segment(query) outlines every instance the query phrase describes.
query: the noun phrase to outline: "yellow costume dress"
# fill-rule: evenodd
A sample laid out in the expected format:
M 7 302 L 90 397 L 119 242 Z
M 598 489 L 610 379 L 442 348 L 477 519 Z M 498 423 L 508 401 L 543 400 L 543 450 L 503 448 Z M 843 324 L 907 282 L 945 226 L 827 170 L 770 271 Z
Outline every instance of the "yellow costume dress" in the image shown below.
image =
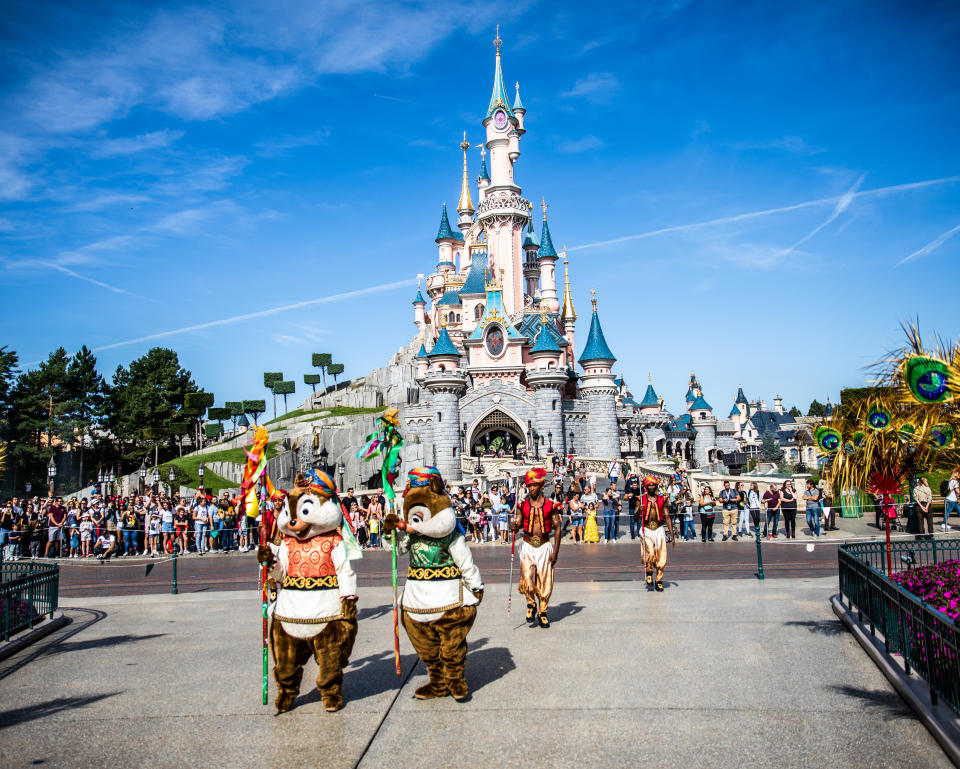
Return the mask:
M 586 522 L 584 532 L 584 542 L 591 543 L 599 543 L 599 535 L 597 523 L 597 517 L 596 510 L 588 510 L 586 516 Z

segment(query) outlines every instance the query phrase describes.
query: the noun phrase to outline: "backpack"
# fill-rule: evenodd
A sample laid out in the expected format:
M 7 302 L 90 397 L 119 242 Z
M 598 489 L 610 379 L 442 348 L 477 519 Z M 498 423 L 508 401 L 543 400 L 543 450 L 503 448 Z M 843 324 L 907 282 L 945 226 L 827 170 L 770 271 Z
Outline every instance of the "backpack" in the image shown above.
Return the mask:
M 940 496 L 944 497 L 948 496 L 950 492 L 949 485 L 949 479 L 945 479 L 940 482 L 939 490 Z

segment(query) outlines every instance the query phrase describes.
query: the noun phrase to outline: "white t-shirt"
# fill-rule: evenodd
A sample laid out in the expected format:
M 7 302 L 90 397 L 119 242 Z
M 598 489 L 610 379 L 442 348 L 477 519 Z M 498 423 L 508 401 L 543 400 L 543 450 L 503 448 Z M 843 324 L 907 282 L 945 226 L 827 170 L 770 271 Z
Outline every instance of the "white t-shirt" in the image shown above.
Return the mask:
M 95 546 L 109 549 L 115 542 L 115 537 L 111 535 L 110 536 L 103 534 L 97 538 Z
M 949 492 L 946 500 L 955 502 L 958 501 L 958 488 L 960 488 L 960 482 L 956 479 L 951 478 L 949 481 Z

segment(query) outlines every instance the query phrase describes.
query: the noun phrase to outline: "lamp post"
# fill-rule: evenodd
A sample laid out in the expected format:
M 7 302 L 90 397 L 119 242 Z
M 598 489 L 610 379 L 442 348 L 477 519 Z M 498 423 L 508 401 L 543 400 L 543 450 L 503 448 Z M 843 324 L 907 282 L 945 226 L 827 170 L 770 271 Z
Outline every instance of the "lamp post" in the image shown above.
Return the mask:
M 98 467 L 97 482 L 97 494 L 101 496 L 103 495 L 103 491 L 102 487 L 105 480 L 105 473 L 102 467 Z
M 575 453 L 574 446 L 574 433 L 572 430 L 569 434 L 569 454 L 573 455 Z
M 322 447 L 318 455 L 320 467 L 321 471 L 325 473 L 329 473 L 329 469 L 328 460 L 329 454 L 325 447 Z
M 199 490 L 202 491 L 204 490 L 204 480 L 205 468 L 201 460 L 198 466 L 197 470 L 199 481 Z
M 461 442 L 461 455 L 468 453 L 467 438 L 467 423 L 463 421 L 462 427 L 460 432 Z
M 341 492 L 343 491 L 343 480 L 345 469 L 341 461 L 337 466 L 337 471 L 339 482 L 338 490 Z
M 54 456 L 51 456 L 47 468 L 47 472 L 49 483 L 48 482 L 50 496 L 52 497 L 54 493 L 55 481 L 56 472 L 57 472 Z
M 107 477 L 107 481 L 111 496 L 115 494 L 115 491 L 113 487 L 116 479 L 115 470 L 112 464 Z
M 153 492 L 155 493 L 159 492 L 159 488 L 160 478 L 159 468 L 155 466 L 153 470 L 152 477 L 152 482 Z
M 139 495 L 143 495 L 145 488 L 145 482 L 147 471 L 145 460 L 143 460 L 139 469 L 138 476 L 139 474 L 139 482 L 138 491 Z
M 764 575 L 762 559 L 762 543 L 760 525 L 760 516 L 759 513 L 754 521 L 757 553 L 757 559 L 758 569 L 756 575 L 759 580 L 764 580 Z
M 550 454 L 554 453 L 552 445 L 552 432 L 548 431 L 547 435 L 548 441 L 548 453 Z
M 174 494 L 173 488 L 176 480 L 176 474 L 173 465 L 171 465 L 169 471 L 168 475 L 169 487 L 169 495 L 172 501 Z

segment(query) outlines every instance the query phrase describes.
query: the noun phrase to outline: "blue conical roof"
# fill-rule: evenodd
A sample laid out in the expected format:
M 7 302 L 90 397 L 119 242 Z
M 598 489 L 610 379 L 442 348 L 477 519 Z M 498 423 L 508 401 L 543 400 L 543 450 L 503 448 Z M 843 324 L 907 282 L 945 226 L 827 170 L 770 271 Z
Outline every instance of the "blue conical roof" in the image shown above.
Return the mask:
M 413 305 L 420 304 L 426 304 L 426 301 L 422 295 L 420 288 L 418 286 L 418 291 L 416 296 L 412 303 Z
M 541 327 L 535 343 L 530 350 L 530 354 L 543 352 L 562 353 L 561 349 L 554 340 L 545 321 L 541 321 Z
M 501 62 L 499 48 L 496 55 L 495 72 L 492 95 L 486 115 L 486 119 L 492 116 L 496 109 L 501 108 L 510 116 L 514 117 L 512 109 L 508 100 L 502 77 Z
M 488 254 L 481 252 L 475 252 L 472 256 L 471 266 L 466 279 L 460 291 L 461 296 L 473 294 L 485 294 L 486 272 L 488 265 Z
M 426 351 L 425 346 L 422 342 L 420 349 L 418 353 L 415 357 L 415 359 L 424 359 L 429 358 Z
M 515 97 L 512 108 L 515 112 L 521 110 L 525 112 L 525 107 L 524 107 L 520 98 L 519 88 L 519 84 L 517 82 L 516 86 Z
M 460 354 L 450 338 L 445 326 L 443 327 L 433 348 L 427 357 L 432 358 L 438 356 L 455 356 L 459 357 Z
M 742 389 L 742 386 L 738 386 L 738 390 L 737 395 L 735 401 L 736 404 L 742 403 L 747 404 L 748 402 Z
M 641 407 L 649 407 L 654 406 L 659 407 L 659 399 L 652 385 L 653 384 L 648 384 L 645 394 L 640 404 Z
M 735 402 L 734 404 L 731 411 L 729 415 L 729 417 L 740 416 L 741 414 L 740 410 Z
M 437 236 L 434 242 L 438 242 L 442 240 L 456 240 L 454 234 L 449 222 L 446 206 L 445 203 L 443 204 L 441 221 Z
M 480 170 L 478 180 L 484 180 L 490 182 L 490 177 L 486 165 L 485 161 L 485 157 L 482 157 Z
M 595 307 L 594 308 L 591 323 L 585 348 L 579 359 L 581 363 L 594 360 L 607 360 L 616 361 L 615 357 L 606 342 L 603 334 Z
M 539 256 L 557 257 L 558 255 L 552 242 L 552 241 L 546 217 L 544 217 L 540 241 L 541 245 L 539 252 Z
M 693 388 L 689 388 L 685 396 L 685 402 L 689 403 L 695 400 L 697 396 L 695 394 L 692 389 Z
M 688 410 L 712 410 L 712 406 L 701 396 L 697 396 L 690 406 Z
M 540 243 L 536 235 L 532 225 L 532 218 L 531 218 L 523 240 L 523 247 L 533 246 L 535 247 L 539 247 Z

